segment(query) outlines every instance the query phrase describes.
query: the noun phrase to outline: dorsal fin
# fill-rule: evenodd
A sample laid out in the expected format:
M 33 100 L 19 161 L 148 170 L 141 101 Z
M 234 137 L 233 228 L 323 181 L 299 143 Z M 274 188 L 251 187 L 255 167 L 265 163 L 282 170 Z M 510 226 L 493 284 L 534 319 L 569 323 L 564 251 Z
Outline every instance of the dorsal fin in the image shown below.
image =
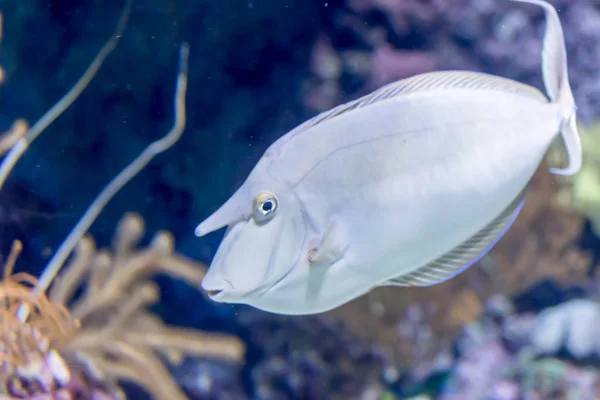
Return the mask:
M 457 275 L 482 258 L 500 239 L 516 219 L 524 201 L 524 190 L 502 213 L 489 224 L 469 239 L 449 252 L 443 255 L 434 261 L 410 273 L 386 281 L 377 286 L 431 286 L 447 280 Z
M 320 123 L 338 116 L 352 110 L 365 107 L 390 98 L 434 90 L 455 89 L 489 90 L 510 93 L 534 99 L 538 101 L 547 102 L 545 95 L 534 87 L 509 79 L 493 75 L 478 72 L 466 71 L 439 71 L 421 74 L 385 85 L 371 93 L 353 101 L 340 105 L 322 113 L 304 122 L 289 133 L 290 138 Z

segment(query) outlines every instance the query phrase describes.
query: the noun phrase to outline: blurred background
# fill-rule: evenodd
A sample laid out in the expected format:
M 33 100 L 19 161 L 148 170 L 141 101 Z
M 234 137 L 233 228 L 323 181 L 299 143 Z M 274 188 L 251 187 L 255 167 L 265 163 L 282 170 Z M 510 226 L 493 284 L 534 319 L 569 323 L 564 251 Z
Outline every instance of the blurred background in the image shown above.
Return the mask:
M 0 249 L 5 259 L 15 238 L 24 244 L 15 270 L 38 274 L 98 192 L 149 143 L 165 134 L 172 124 L 174 88 L 179 47 L 184 40 L 190 44 L 187 128 L 178 144 L 157 158 L 112 200 L 89 231 L 99 248 L 111 247 L 118 222 L 126 212 L 136 212 L 145 219 L 144 247 L 160 229 L 172 232 L 178 254 L 208 264 L 215 252 L 223 232 L 196 239 L 192 230 L 234 192 L 269 145 L 277 138 L 315 114 L 365 94 L 389 82 L 427 71 L 466 69 L 500 75 L 543 88 L 540 61 L 545 20 L 541 8 L 503 0 L 135 0 L 123 38 L 84 93 L 26 152 L 0 193 Z M 212 303 L 198 288 L 167 275 L 156 276 L 162 299 L 151 308 L 166 324 L 238 338 L 246 351 L 236 362 L 213 356 L 191 355 L 168 369 L 174 380 L 190 399 L 469 399 L 600 399 L 600 311 L 596 268 L 600 255 L 600 3 L 594 0 L 554 0 L 565 30 L 570 80 L 578 106 L 585 153 L 583 171 L 573 178 L 558 179 L 548 173 L 548 166 L 565 162 L 560 145 L 553 148 L 531 184 L 526 205 L 514 226 L 487 257 L 460 276 L 434 287 L 414 289 L 382 288 L 329 313 L 307 317 L 281 317 L 246 307 Z M 115 28 L 124 2 L 115 0 L 0 0 L 4 29 L 0 58 L 6 77 L 0 93 L 0 130 L 6 131 L 17 117 L 34 122 L 74 84 Z M 149 399 L 142 388 L 122 380 L 129 399 Z

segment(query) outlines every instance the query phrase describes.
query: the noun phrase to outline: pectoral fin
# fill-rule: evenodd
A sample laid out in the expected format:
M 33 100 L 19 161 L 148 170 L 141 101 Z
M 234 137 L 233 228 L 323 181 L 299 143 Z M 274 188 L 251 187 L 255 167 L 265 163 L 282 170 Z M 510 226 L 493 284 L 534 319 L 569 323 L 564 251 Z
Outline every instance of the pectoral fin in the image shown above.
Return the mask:
M 317 265 L 330 265 L 342 258 L 348 246 L 347 239 L 342 226 L 337 217 L 332 217 L 329 222 L 329 224 L 325 231 L 317 248 L 314 249 L 309 255 L 309 263 Z
M 485 227 L 470 238 L 449 252 L 443 255 L 434 261 L 414 271 L 383 282 L 377 286 L 431 286 L 445 281 L 457 275 L 481 259 L 502 237 L 516 219 L 524 202 L 524 192 L 522 192 L 502 213 Z
M 317 294 L 321 291 L 328 268 L 330 266 L 342 259 L 348 247 L 345 232 L 337 217 L 331 218 L 318 246 L 309 253 L 308 258 L 310 271 L 309 269 L 306 297 L 306 301 L 309 302 L 313 299 L 318 298 Z

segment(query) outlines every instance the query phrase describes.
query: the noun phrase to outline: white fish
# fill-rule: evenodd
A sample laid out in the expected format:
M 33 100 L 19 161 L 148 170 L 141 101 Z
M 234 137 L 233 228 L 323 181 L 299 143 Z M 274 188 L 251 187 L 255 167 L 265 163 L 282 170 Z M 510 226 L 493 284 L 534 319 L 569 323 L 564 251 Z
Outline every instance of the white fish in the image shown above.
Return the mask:
M 427 73 L 392 83 L 362 98 L 337 107 L 302 124 L 272 144 L 234 195 L 195 230 L 198 236 L 229 226 L 202 284 L 214 301 L 247 304 L 268 311 L 283 314 L 313 314 L 333 309 L 381 285 L 426 286 L 442 282 L 466 269 L 491 249 L 518 216 L 527 185 L 555 137 L 561 133 L 569 158 L 568 168 L 551 170 L 557 174 L 571 175 L 581 167 L 581 146 L 576 124 L 576 109 L 568 78 L 565 46 L 560 20 L 554 7 L 542 0 L 514 0 L 544 7 L 547 22 L 542 55 L 543 76 L 548 98 L 531 86 L 497 76 L 465 71 Z

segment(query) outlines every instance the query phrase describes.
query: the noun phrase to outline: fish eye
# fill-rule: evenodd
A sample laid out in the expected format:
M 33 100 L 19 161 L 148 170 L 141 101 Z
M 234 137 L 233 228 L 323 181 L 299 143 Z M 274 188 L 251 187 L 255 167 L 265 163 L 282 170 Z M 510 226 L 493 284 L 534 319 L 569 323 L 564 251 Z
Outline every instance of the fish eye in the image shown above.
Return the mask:
M 265 222 L 271 219 L 274 215 L 278 205 L 278 200 L 273 194 L 265 192 L 257 196 L 254 200 L 253 215 L 254 219 L 258 222 Z

